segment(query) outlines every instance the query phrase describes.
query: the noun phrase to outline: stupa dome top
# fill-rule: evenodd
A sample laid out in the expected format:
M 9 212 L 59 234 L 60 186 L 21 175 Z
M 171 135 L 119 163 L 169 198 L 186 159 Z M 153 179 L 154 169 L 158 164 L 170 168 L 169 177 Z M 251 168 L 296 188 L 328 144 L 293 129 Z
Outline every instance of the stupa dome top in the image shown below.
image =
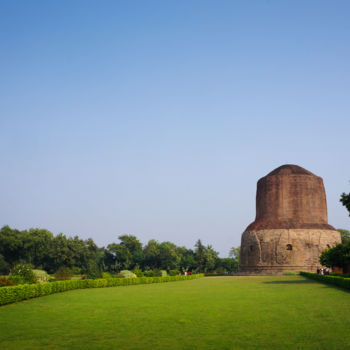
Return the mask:
M 290 164 L 286 164 L 277 168 L 270 172 L 267 176 L 282 175 L 290 175 L 288 174 L 297 175 L 308 175 L 315 176 L 314 174 L 307 170 L 297 165 Z

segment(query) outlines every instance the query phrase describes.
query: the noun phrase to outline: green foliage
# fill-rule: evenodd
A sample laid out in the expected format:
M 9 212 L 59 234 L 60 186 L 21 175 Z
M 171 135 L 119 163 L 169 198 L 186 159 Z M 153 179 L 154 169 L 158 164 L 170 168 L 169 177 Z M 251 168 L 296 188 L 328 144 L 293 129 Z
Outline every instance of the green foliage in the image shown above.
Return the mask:
M 62 266 L 56 271 L 55 276 L 56 280 L 60 281 L 65 280 L 70 280 L 72 276 L 71 270 L 67 267 L 66 266 Z
M 112 278 L 116 276 L 111 274 L 112 273 L 107 272 L 103 272 L 102 274 L 102 278 L 105 279 Z
M 155 275 L 154 271 L 152 270 L 148 270 L 144 271 L 144 276 L 147 277 L 154 277 Z
M 15 284 L 5 276 L 1 276 L 0 279 L 0 287 L 11 286 Z
M 15 267 L 11 272 L 10 276 L 9 277 L 12 282 L 18 284 L 29 284 L 36 283 L 37 279 L 34 273 L 31 265 L 27 264 L 19 264 L 15 266 Z
M 91 279 L 95 279 L 102 278 L 102 272 L 99 266 L 95 263 L 91 263 L 88 268 L 87 275 L 88 278 Z
M 180 271 L 178 270 L 170 270 L 169 273 L 170 276 L 175 276 L 179 275 Z
M 136 274 L 135 274 L 132 272 L 128 270 L 123 270 L 118 274 L 117 274 L 116 278 L 137 278 Z
M 154 283 L 169 282 L 174 281 L 195 279 L 204 276 L 199 274 L 198 275 L 182 276 L 153 277 L 151 278 L 144 277 L 138 278 L 120 278 L 100 279 L 90 280 L 92 279 L 60 281 L 48 283 L 40 283 L 29 285 L 22 285 L 0 288 L 0 305 L 3 305 L 27 299 L 66 291 L 75 289 L 94 288 L 112 287 L 129 285 Z
M 134 274 L 138 277 L 143 277 L 144 275 L 144 274 L 141 269 L 137 268 L 136 267 L 133 271 Z
M 342 244 L 346 244 L 350 242 L 350 231 L 343 229 L 338 229 L 337 232 L 338 230 L 341 234 Z
M 345 206 L 349 213 L 349 217 L 350 215 L 350 193 L 346 194 L 347 193 L 342 193 L 341 196 L 340 201 L 343 205 L 344 206 Z
M 137 275 L 141 276 L 141 270 L 153 270 L 154 275 L 161 275 L 161 270 L 198 271 L 237 271 L 239 264 L 237 258 L 229 259 L 219 259 L 217 252 L 209 245 L 205 247 L 199 239 L 196 243 L 195 251 L 178 246 L 170 242 L 158 242 L 152 239 L 144 246 L 134 235 L 119 235 L 120 243 L 111 243 L 105 248 L 98 248 L 92 239 L 83 240 L 78 237 L 68 237 L 61 233 L 55 236 L 49 231 L 44 229 L 32 228 L 28 230 L 21 231 L 5 226 L 0 229 L 0 273 L 7 274 L 12 267 L 21 262 L 32 264 L 35 269 L 44 270 L 51 274 L 58 270 L 61 266 L 65 266 L 71 270 L 73 275 L 82 274 L 91 278 L 100 278 L 103 271 L 114 273 L 123 270 L 139 269 Z
M 350 243 L 346 243 L 348 244 L 339 244 L 336 246 L 332 248 L 325 250 L 321 253 L 320 259 L 320 263 L 324 266 L 331 267 L 340 267 L 342 268 L 350 264 Z
M 350 291 L 350 278 L 346 278 L 339 276 L 327 275 L 323 275 L 300 271 L 300 275 L 325 283 L 335 285 L 342 288 L 349 289 Z
M 43 283 L 41 282 L 48 282 L 50 278 L 46 271 L 42 270 L 38 270 L 34 269 L 33 272 L 36 278 L 37 282 Z
M 7 275 L 9 273 L 10 269 L 10 264 L 7 263 L 2 255 L 0 253 L 0 274 L 5 274 Z
M 217 269 L 222 269 L 222 270 L 230 272 L 234 272 L 238 271 L 239 267 L 239 258 L 221 258 L 223 259 L 219 259 L 219 265 Z
M 341 274 L 339 273 L 331 272 L 330 275 L 335 276 L 339 276 L 345 278 L 350 278 L 350 274 L 348 273 Z

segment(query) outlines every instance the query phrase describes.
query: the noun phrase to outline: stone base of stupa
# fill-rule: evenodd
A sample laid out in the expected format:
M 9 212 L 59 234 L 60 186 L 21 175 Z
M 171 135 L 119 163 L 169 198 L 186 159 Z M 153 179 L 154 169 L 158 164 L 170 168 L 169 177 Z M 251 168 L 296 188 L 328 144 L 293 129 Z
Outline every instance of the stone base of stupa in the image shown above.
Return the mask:
M 242 274 L 282 274 L 288 272 L 296 272 L 303 271 L 316 272 L 317 268 L 321 267 L 319 258 L 323 250 L 333 247 L 341 242 L 341 237 L 339 232 L 335 230 L 307 229 L 267 229 L 265 230 L 257 230 L 245 231 L 242 236 L 241 249 L 241 262 L 240 267 Z

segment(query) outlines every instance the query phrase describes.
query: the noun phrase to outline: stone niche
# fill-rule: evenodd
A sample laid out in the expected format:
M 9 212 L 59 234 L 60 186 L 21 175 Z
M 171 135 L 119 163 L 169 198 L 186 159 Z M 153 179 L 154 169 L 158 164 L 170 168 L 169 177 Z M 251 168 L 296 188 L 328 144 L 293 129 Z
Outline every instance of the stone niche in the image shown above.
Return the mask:
M 249 225 L 242 235 L 241 246 L 241 271 L 247 273 L 279 274 L 288 271 L 316 271 L 320 267 L 319 256 L 323 250 L 332 247 L 341 242 L 341 234 L 328 224 L 326 197 L 322 178 L 296 165 L 283 165 L 259 180 L 257 185 L 256 204 L 256 220 Z

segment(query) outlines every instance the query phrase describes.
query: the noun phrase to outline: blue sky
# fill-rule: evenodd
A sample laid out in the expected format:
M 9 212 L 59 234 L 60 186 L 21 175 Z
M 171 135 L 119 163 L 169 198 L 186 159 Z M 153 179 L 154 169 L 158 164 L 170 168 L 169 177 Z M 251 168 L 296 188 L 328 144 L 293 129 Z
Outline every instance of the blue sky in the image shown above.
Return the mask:
M 106 245 L 125 233 L 135 234 L 144 243 L 153 238 L 191 247 L 199 237 L 226 257 L 230 247 L 239 245 L 241 233 L 254 220 L 256 181 L 281 164 L 289 163 L 301 165 L 324 179 L 328 201 L 329 223 L 338 228 L 350 229 L 350 218 L 339 202 L 340 192 L 350 192 L 349 132 L 350 128 L 350 3 L 346 1 L 32 1 L 0 1 L 0 157 L 2 168 L 0 175 L 0 224 L 19 228 L 40 227 L 84 238 L 91 237 L 100 245 Z

